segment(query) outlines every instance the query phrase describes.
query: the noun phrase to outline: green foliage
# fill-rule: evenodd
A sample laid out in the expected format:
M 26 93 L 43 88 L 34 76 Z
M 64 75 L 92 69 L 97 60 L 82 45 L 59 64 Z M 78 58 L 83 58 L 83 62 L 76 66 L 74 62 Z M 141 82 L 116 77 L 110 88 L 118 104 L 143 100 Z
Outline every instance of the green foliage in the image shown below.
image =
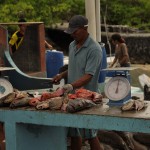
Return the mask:
M 19 17 L 24 17 L 29 21 L 43 21 L 46 26 L 50 26 L 58 22 L 68 21 L 74 14 L 85 14 L 85 0 L 25 0 L 27 1 L 21 0 L 0 0 L 0 22 L 17 22 Z M 101 12 L 102 24 L 104 16 L 106 16 L 107 23 L 109 24 L 113 24 L 118 25 L 118 24 L 134 26 L 136 27 L 149 25 L 150 23 L 150 0 L 100 0 L 101 8 Z M 148 27 L 144 27 L 147 28 L 148 30 Z
M 146 24 L 150 24 L 150 1 L 148 0 L 112 0 L 114 1 L 108 0 L 101 0 L 101 11 L 102 19 L 105 15 L 106 16 L 108 25 L 109 24 L 113 24 L 118 25 L 116 24 L 128 25 L 136 27 L 138 27 L 143 24 L 146 25 Z
M 59 22 L 63 20 L 69 20 L 72 15 L 80 13 L 80 14 L 84 14 L 85 7 L 84 6 L 84 0 L 71 0 L 73 1 L 67 0 L 32 0 L 34 1 L 29 0 L 23 1 L 25 0 L 7 0 L 3 1 L 1 0 L 0 5 L 0 22 L 13 22 L 17 21 L 20 16 L 20 14 L 25 17 L 28 21 L 41 21 L 45 23 L 45 25 L 50 25 L 54 23 Z

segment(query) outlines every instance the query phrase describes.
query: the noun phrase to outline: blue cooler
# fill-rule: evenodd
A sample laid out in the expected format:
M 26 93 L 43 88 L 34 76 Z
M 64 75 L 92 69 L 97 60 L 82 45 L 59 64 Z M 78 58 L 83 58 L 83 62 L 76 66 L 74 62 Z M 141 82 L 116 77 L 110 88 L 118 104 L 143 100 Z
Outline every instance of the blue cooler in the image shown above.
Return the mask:
M 46 66 L 47 76 L 48 78 L 52 78 L 57 74 L 59 73 L 59 69 L 64 65 L 63 61 L 64 57 L 63 52 L 58 51 L 54 50 L 50 51 L 52 50 L 47 50 L 46 53 Z

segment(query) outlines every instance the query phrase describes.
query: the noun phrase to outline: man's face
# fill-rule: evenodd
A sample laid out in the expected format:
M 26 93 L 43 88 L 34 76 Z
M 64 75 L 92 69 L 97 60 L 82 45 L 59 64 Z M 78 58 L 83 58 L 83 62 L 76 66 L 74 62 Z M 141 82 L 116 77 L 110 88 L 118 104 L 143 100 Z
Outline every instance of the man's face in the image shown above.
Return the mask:
M 26 28 L 26 25 L 24 24 L 20 24 L 19 27 L 22 32 L 25 32 Z
M 70 35 L 74 38 L 74 39 L 76 42 L 80 42 L 83 38 L 86 30 L 85 31 L 84 27 L 80 27 L 75 31 Z

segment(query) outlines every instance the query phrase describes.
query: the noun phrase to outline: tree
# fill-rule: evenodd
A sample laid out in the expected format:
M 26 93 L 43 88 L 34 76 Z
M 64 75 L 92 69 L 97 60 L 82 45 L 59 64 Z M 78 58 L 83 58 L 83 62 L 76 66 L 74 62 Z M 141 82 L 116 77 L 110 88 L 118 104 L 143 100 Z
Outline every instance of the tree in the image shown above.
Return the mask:
M 13 22 L 18 20 L 18 16 L 19 12 L 22 12 L 24 14 L 28 21 L 43 21 L 46 25 L 50 25 L 54 23 L 59 22 L 63 20 L 67 20 L 74 14 L 79 14 L 77 13 L 84 14 L 85 7 L 84 6 L 84 0 L 71 0 L 73 1 L 67 0 L 36 0 L 32 1 L 30 0 L 26 0 L 26 2 L 23 0 L 8 0 L 4 1 L 1 1 L 0 10 L 1 8 L 0 15 L 0 22 Z
M 67 21 L 75 14 L 85 14 L 85 0 L 31 0 L 26 0 L 24 3 L 24 0 L 1 0 L 0 3 L 0 22 L 12 22 L 17 21 L 20 14 L 25 16 L 28 21 L 43 21 L 46 26 L 50 26 L 58 22 L 62 22 Z M 119 25 L 119 24 L 133 26 L 138 27 L 142 26 L 146 26 L 150 28 L 150 15 L 149 17 L 150 11 L 150 0 L 101 0 L 101 18 L 103 18 L 105 14 L 107 7 L 107 14 L 106 18 L 108 24 L 112 24 Z

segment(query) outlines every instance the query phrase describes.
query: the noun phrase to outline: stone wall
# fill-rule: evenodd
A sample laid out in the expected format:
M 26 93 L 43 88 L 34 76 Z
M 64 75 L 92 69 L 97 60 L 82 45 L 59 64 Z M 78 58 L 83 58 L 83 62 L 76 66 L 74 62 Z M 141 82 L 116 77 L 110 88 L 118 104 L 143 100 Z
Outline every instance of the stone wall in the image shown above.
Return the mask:
M 136 63 L 141 64 L 150 64 L 150 33 L 136 33 L 130 34 L 132 33 L 128 34 L 130 33 L 126 34 L 121 34 L 125 40 L 128 47 L 128 50 L 130 58 L 132 64 L 138 64 Z M 105 33 L 102 33 L 102 42 L 105 43 L 105 46 L 107 54 L 109 54 L 110 50 L 109 51 L 109 46 L 108 46 Z M 111 43 L 112 53 L 113 54 L 114 52 L 114 47 Z M 113 33 L 111 33 L 110 35 L 109 33 L 109 38 L 110 38 Z
M 132 33 L 133 30 L 130 29 L 130 33 L 129 34 L 129 30 L 124 30 L 127 32 L 125 33 L 120 33 L 123 37 L 125 40 L 128 47 L 129 54 L 131 61 L 132 64 L 136 63 L 143 64 L 147 63 L 150 64 L 150 33 Z M 46 28 L 46 36 L 53 44 L 55 49 L 59 50 L 64 52 L 65 55 L 68 55 L 68 48 L 69 44 L 73 39 L 67 34 L 62 31 L 64 30 Z M 102 43 L 105 43 L 106 52 L 109 56 L 110 52 L 109 47 L 107 43 L 106 32 L 102 32 Z M 113 55 L 114 51 L 114 47 L 115 46 L 111 45 L 112 52 L 111 52 Z M 109 39 L 111 36 L 114 32 L 109 32 L 108 37 Z M 116 32 L 119 31 L 123 31 L 119 29 L 118 31 L 116 27 L 114 28 Z M 113 30 L 111 29 L 111 31 L 115 31 Z

